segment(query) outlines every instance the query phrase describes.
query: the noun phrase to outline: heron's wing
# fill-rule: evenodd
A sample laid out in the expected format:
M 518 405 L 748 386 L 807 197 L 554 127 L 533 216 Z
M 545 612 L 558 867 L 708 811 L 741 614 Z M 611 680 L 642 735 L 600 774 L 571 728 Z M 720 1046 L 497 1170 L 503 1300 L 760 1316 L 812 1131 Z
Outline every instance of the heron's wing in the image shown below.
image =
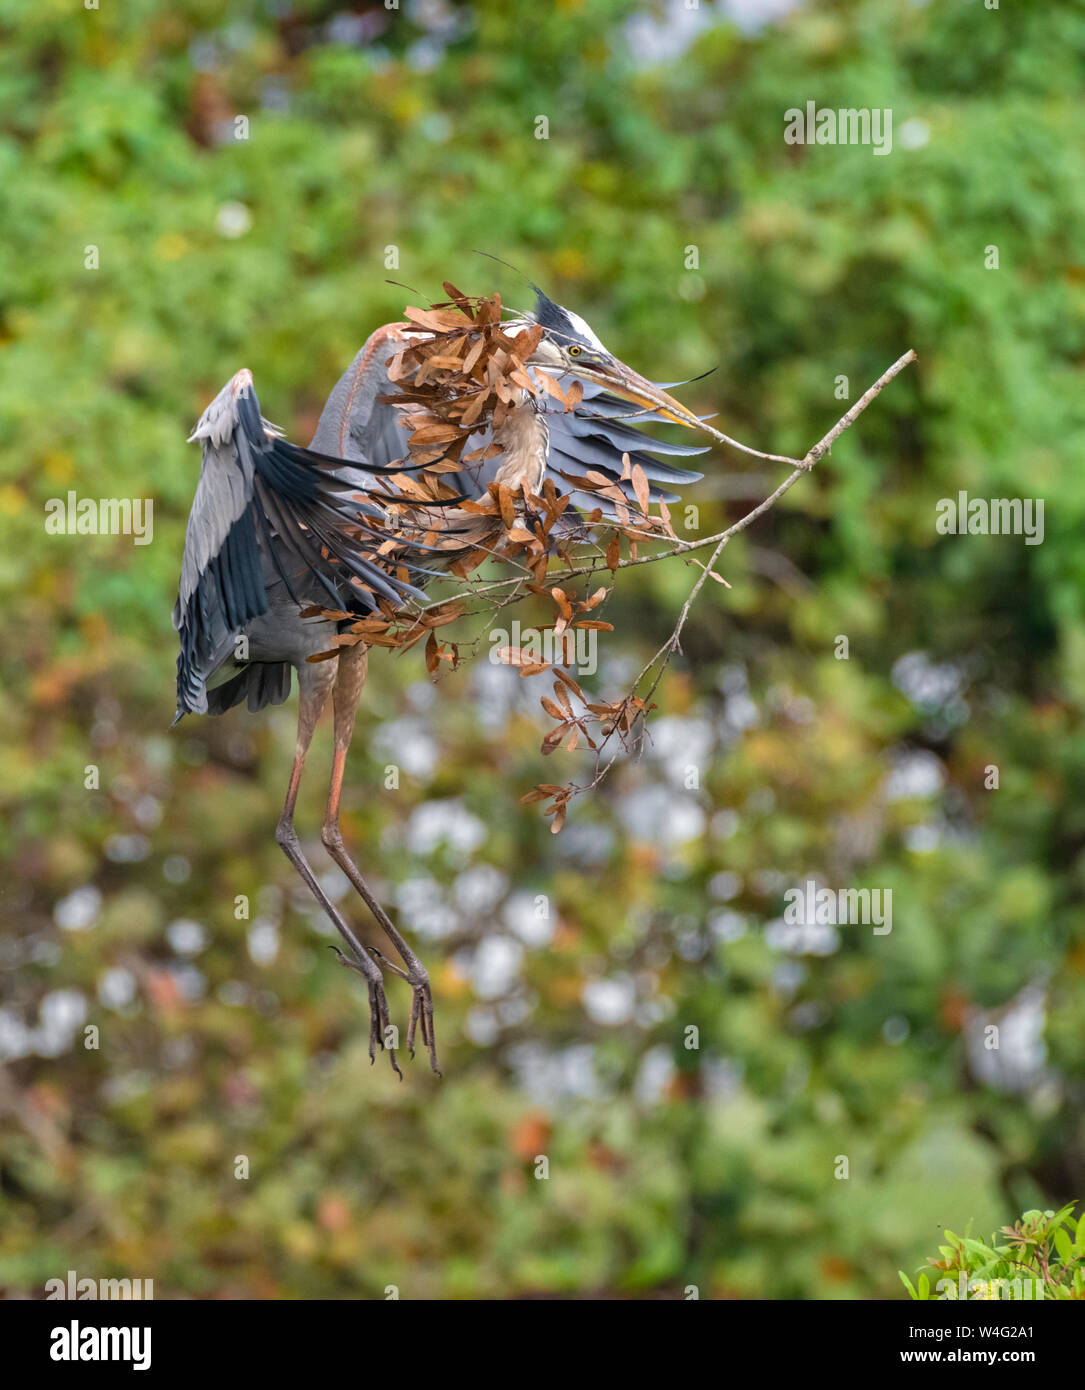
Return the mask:
M 294 446 L 262 418 L 249 371 L 237 373 L 204 412 L 192 437 L 202 444 L 202 471 L 187 526 L 178 597 L 172 618 L 182 645 L 177 663 L 178 714 L 207 711 L 206 680 L 229 653 L 235 633 L 268 610 L 267 584 L 279 579 L 297 602 L 312 602 L 316 592 L 333 608 L 361 613 L 373 610 L 378 595 L 397 603 L 420 593 L 365 557 L 385 539 L 379 528 L 383 516 L 379 499 L 354 478 L 344 481 L 338 474 L 344 460 Z
M 636 495 L 631 481 L 622 479 L 624 454 L 628 453 L 632 465 L 639 464 L 649 482 L 651 500 L 677 501 L 680 496 L 669 488 L 698 481 L 704 475 L 660 461 L 654 454 L 688 457 L 708 452 L 710 447 L 680 445 L 656 440 L 633 425 L 663 422 L 660 416 L 636 410 L 594 382 L 582 381 L 583 399 L 572 411 L 566 412 L 560 403 L 548 397 L 542 414 L 549 431 L 549 472 L 559 493 L 570 495 L 574 506 L 587 513 L 600 509 L 607 520 L 615 517 L 614 504 L 590 490 L 578 488 L 577 483 L 590 470 L 612 479 L 632 500 Z
M 388 376 L 389 362 L 408 340 L 403 335 L 409 324 L 391 323 L 375 330 L 334 387 L 324 407 L 311 447 L 350 461 L 379 468 L 390 466 L 407 457 L 406 433 L 400 424 L 402 413 L 380 398 L 395 394 L 396 388 Z

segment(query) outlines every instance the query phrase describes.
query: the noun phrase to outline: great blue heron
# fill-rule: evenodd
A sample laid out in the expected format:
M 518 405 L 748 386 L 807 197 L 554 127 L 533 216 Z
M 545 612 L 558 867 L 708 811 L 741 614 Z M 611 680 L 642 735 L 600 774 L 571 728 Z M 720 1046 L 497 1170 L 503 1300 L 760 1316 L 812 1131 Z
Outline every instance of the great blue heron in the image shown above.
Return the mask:
M 220 714 L 245 700 L 251 712 L 287 699 L 294 669 L 299 685 L 298 733 L 291 775 L 276 833 L 278 843 L 340 934 L 348 950 L 339 959 L 365 978 L 369 990 L 371 1060 L 385 1041 L 398 1074 L 382 977 L 384 967 L 408 980 L 413 992 L 406 1047 L 413 1058 L 416 1027 L 437 1072 L 432 995 L 427 972 L 372 893 L 339 833 L 339 807 L 344 768 L 368 663 L 365 643 L 343 648 L 337 657 L 316 663 L 308 659 L 329 649 L 346 623 L 303 614 L 314 605 L 360 616 L 373 611 L 379 596 L 399 604 L 417 597 L 435 569 L 447 566 L 449 556 L 419 544 L 399 558 L 408 570 L 373 563 L 374 543 L 389 523 L 376 488 L 383 477 L 403 471 L 406 444 L 389 369 L 390 360 L 420 333 L 409 323 L 390 323 L 374 332 L 330 393 L 309 450 L 291 444 L 261 416 L 251 373 L 240 370 L 205 410 L 191 438 L 202 442 L 201 474 L 188 522 L 174 625 L 180 637 L 177 720 L 189 713 Z M 575 507 L 614 516 L 613 503 L 576 484 L 592 471 L 614 481 L 632 498 L 624 454 L 643 469 L 655 498 L 677 499 L 657 486 L 696 481 L 701 475 L 661 462 L 654 454 L 688 455 L 705 451 L 647 438 L 632 422 L 668 421 L 698 428 L 702 422 L 681 403 L 608 352 L 586 321 L 538 292 L 534 311 L 502 325 L 506 333 L 539 325 L 544 331 L 526 369 L 581 383 L 583 398 L 573 410 L 522 389 L 499 427 L 485 430 L 470 446 L 496 445 L 501 453 L 450 478 L 460 496 L 483 496 L 489 483 L 525 484 L 537 494 L 548 477 Z M 323 843 L 368 907 L 404 964 L 402 969 L 361 940 L 317 880 L 293 825 L 299 785 L 314 729 L 330 695 L 334 706 L 334 761 L 322 832 Z M 431 508 L 427 530 L 452 524 L 453 509 Z

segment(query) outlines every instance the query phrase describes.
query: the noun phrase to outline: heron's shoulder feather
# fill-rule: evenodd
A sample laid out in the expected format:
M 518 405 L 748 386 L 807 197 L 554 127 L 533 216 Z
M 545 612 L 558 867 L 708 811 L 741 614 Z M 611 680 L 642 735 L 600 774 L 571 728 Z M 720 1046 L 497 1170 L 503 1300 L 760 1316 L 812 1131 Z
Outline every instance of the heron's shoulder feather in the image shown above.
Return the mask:
M 387 371 L 391 360 L 410 340 L 408 323 L 388 323 L 373 332 L 330 392 L 310 447 L 334 454 L 349 461 L 366 463 L 378 467 L 386 467 L 403 458 L 407 452 L 404 432 L 399 428 L 400 412 L 381 397 L 396 393 Z

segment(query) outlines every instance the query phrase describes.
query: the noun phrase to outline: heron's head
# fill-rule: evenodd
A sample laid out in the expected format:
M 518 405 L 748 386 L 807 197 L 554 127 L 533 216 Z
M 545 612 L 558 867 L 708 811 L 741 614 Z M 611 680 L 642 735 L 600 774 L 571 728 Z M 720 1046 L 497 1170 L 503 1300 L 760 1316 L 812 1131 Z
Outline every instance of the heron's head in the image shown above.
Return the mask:
M 597 383 L 613 395 L 659 415 L 665 419 L 692 428 L 703 428 L 701 421 L 682 404 L 609 352 L 590 327 L 581 317 L 557 304 L 537 289 L 536 307 L 529 319 L 543 328 L 543 337 L 527 364 L 557 377 L 568 375 Z

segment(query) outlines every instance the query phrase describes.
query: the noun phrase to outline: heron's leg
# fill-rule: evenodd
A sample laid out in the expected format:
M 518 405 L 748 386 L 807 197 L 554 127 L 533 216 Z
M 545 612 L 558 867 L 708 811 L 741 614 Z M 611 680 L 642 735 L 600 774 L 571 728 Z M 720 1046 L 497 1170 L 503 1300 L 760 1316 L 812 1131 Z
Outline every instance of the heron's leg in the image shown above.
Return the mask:
M 407 1042 L 408 1053 L 413 1057 L 416 1028 L 420 1029 L 422 1044 L 427 1048 L 432 1070 L 440 1075 L 436 1055 L 432 993 L 427 972 L 368 887 L 358 867 L 347 852 L 339 827 L 339 806 L 345 762 L 353 732 L 356 712 L 367 671 L 367 648 L 360 643 L 343 650 L 339 658 L 334 693 L 334 755 L 332 776 L 322 834 L 323 842 L 336 862 L 346 875 L 392 943 L 406 967 L 406 977 L 413 991 Z
M 310 677 L 304 669 L 299 672 L 299 714 L 297 743 L 290 781 L 283 810 L 276 829 L 276 840 L 310 891 L 320 904 L 348 946 L 350 954 L 338 953 L 340 961 L 364 977 L 368 987 L 370 1014 L 369 1056 L 373 1062 L 377 1045 L 383 1048 L 389 1020 L 381 970 L 321 887 L 304 854 L 294 826 L 294 812 L 305 760 L 317 722 L 326 702 L 331 685 L 331 672 Z M 401 1076 L 394 1048 L 388 1048 L 392 1067 Z

